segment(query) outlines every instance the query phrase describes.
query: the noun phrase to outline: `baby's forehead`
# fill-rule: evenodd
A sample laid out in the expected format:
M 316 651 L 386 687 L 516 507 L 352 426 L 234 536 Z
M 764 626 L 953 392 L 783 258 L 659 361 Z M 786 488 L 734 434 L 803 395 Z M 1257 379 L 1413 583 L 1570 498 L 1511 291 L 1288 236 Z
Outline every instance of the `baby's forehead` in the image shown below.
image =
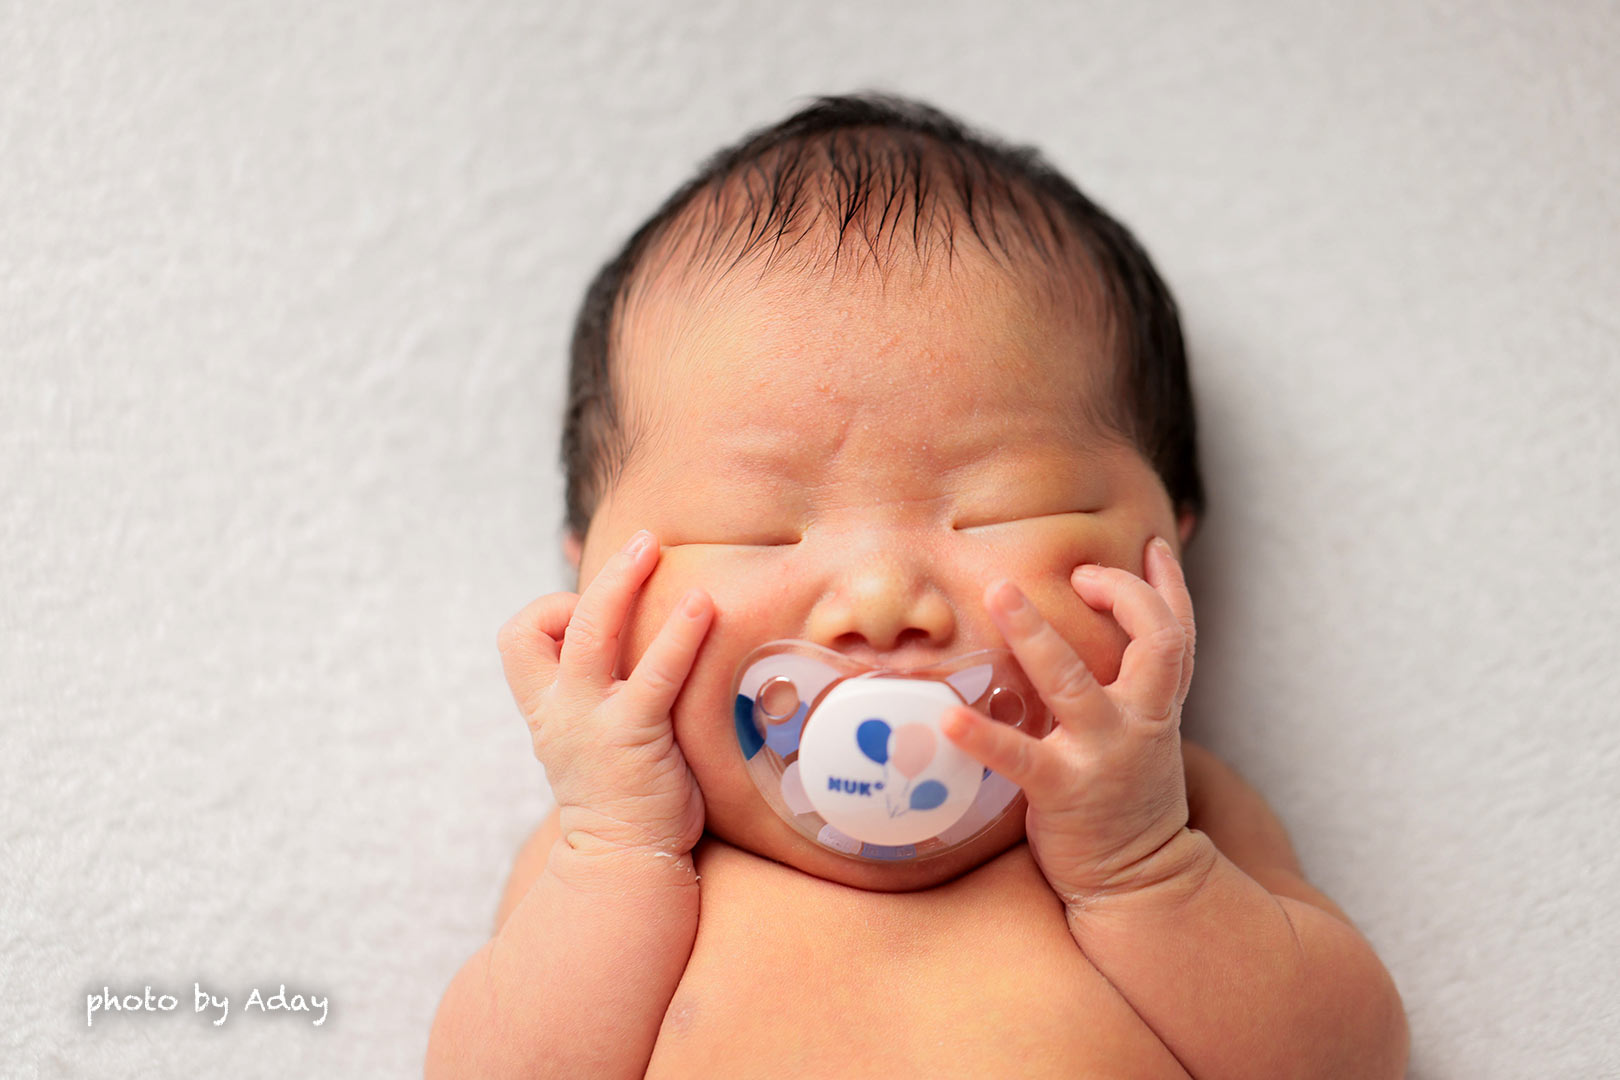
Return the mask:
M 628 375 L 672 364 L 712 375 L 715 362 L 739 361 L 779 371 L 784 365 L 806 378 L 837 373 L 848 379 L 898 361 L 910 376 L 927 379 L 953 363 L 990 361 L 1010 377 L 1029 378 L 1111 367 L 1110 323 L 1096 297 L 1055 294 L 1044 268 L 1000 265 L 981 253 L 959 258 L 949 268 L 908 266 L 886 274 L 871 270 L 836 276 L 786 268 L 724 273 L 703 265 L 661 268 L 631 292 L 619 313 L 617 341 L 622 370 Z
M 1069 327 L 1049 321 L 1008 293 L 941 310 L 924 298 L 891 295 L 881 301 L 847 295 L 816 304 L 788 294 L 769 300 L 756 296 L 699 313 L 684 312 L 679 327 L 666 324 L 640 337 L 628 358 L 627 392 L 639 411 L 673 431 L 701 439 L 713 431 L 746 428 L 836 446 L 856 429 L 876 424 L 903 437 L 944 440 L 958 427 L 990 422 L 1063 427 L 1071 421 L 1076 401 L 1102 390 L 1102 357 L 1093 345 Z
M 1011 401 L 1033 419 L 1071 430 L 1078 419 L 1096 419 L 1097 409 L 1075 407 L 1075 401 L 1101 402 L 1114 380 L 1104 292 L 1089 264 L 1054 267 L 1048 259 L 1013 244 L 1000 251 L 963 239 L 943 253 L 892 241 L 882 257 L 862 257 L 857 241 L 807 225 L 800 242 L 786 253 L 762 247 L 739 259 L 718 259 L 692 229 L 675 228 L 644 257 L 617 310 L 614 366 L 631 411 L 665 432 L 702 438 L 702 427 L 742 422 L 821 434 L 811 424 L 839 424 L 839 411 L 818 406 L 852 401 L 847 423 L 882 423 L 920 418 L 946 424 Z
M 1070 447 L 1097 444 L 1106 429 L 1087 401 L 1100 390 L 1102 359 L 1095 337 L 1040 310 L 1017 291 L 954 289 L 947 304 L 940 290 L 868 287 L 810 291 L 781 281 L 699 309 L 670 304 L 649 316 L 631 345 L 626 387 L 640 435 L 637 456 L 666 483 L 689 473 L 766 475 L 791 462 L 793 479 L 804 483 L 893 472 L 897 491 L 907 471 L 931 475 L 991 459 L 993 449 L 1028 441 Z

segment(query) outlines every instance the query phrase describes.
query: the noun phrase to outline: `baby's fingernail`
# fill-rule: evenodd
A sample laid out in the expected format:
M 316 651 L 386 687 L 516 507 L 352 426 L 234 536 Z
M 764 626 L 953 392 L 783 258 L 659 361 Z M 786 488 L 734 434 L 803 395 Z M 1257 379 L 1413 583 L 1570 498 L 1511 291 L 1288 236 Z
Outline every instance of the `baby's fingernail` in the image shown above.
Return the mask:
M 1010 581 L 1003 580 L 992 590 L 992 599 L 994 603 L 1000 610 L 1011 613 L 1021 611 L 1026 604 L 1021 593 Z
M 624 548 L 624 552 L 633 559 L 642 554 L 647 548 L 651 540 L 651 533 L 643 528 L 633 535 Z
M 1172 549 L 1168 542 L 1162 537 L 1155 537 L 1153 544 L 1158 551 L 1160 555 L 1166 558 L 1174 560 L 1174 554 Z

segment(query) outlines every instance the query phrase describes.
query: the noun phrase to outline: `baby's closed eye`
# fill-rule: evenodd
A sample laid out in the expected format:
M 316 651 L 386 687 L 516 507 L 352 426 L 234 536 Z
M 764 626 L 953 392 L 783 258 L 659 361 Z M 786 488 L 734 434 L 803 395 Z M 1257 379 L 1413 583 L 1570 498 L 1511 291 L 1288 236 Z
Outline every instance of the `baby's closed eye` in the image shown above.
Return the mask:
M 769 535 L 729 537 L 721 539 L 698 541 L 687 541 L 680 545 L 666 545 L 670 547 L 678 546 L 687 547 L 731 547 L 754 548 L 788 547 L 802 542 L 802 537 Z
M 998 514 L 985 514 L 963 515 L 952 527 L 958 531 L 967 531 L 1042 521 L 1048 519 L 1072 519 L 1081 518 L 1097 514 L 1101 510 L 1074 510 L 1035 514 L 1004 515 Z

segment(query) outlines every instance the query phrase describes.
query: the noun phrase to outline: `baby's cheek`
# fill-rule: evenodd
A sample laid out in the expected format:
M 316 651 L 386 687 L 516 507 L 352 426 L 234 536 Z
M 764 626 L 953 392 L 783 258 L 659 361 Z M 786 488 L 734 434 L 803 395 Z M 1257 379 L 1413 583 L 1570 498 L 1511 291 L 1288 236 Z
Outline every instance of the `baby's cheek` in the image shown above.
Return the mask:
M 1071 588 L 1065 585 L 1069 590 L 1067 594 L 1058 593 L 1048 600 L 1037 595 L 1031 599 L 1064 640 L 1068 642 L 1096 679 L 1103 684 L 1111 683 L 1117 678 L 1129 637 L 1108 611 L 1094 611 Z
M 1100 683 L 1111 683 L 1117 676 L 1129 638 L 1110 611 L 1093 609 L 1072 586 L 1072 573 L 1078 566 L 1091 563 L 1124 567 L 1140 574 L 1141 566 L 1131 567 L 1134 539 L 1105 515 L 1038 519 L 1023 524 L 1027 526 L 985 571 L 987 581 L 996 576 L 1009 576 L 1018 583 L 1045 618 L 1074 649 Z M 1139 552 L 1134 557 L 1139 564 Z
M 710 623 L 699 649 L 699 663 L 705 653 L 713 654 L 711 644 L 736 607 L 730 596 L 735 589 L 737 575 L 714 565 L 713 550 L 679 545 L 663 549 L 657 564 L 633 599 L 620 634 L 620 678 L 625 678 L 669 622 L 673 613 L 690 588 L 701 588 L 709 595 L 711 611 Z

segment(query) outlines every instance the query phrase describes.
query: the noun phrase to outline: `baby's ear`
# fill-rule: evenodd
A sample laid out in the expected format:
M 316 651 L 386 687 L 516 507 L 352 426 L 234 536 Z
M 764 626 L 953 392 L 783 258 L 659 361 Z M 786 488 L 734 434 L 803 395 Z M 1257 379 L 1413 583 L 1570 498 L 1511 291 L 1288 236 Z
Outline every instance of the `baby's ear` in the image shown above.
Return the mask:
M 564 553 L 573 569 L 578 575 L 582 551 L 582 543 L 578 535 L 570 529 L 564 537 Z
M 1196 531 L 1198 523 L 1197 515 L 1192 510 L 1185 510 L 1178 515 L 1178 529 L 1179 547 L 1183 554 L 1191 538 Z

